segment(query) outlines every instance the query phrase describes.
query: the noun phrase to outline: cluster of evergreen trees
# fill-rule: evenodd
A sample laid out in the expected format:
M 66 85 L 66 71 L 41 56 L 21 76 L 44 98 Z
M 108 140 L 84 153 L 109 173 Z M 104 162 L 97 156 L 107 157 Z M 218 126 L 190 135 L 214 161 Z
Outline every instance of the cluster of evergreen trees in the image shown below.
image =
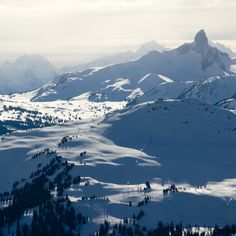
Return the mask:
M 44 151 L 49 154 L 49 158 L 52 154 L 56 156 L 50 160 L 49 164 L 44 166 L 39 165 L 37 170 L 30 175 L 29 182 L 23 181 L 14 183 L 11 192 L 0 193 L 0 201 L 9 203 L 0 210 L 0 236 L 5 232 L 14 236 L 69 236 L 80 235 L 81 225 L 88 223 L 88 218 L 77 212 L 70 201 L 68 197 L 64 195 L 64 190 L 68 188 L 73 184 L 80 184 L 80 176 L 71 177 L 70 172 L 74 165 L 65 161 L 59 156 L 49 150 Z M 93 235 L 100 236 L 118 235 L 131 236 L 194 236 L 229 236 L 236 235 L 236 225 L 221 227 L 215 227 L 207 232 L 192 231 L 190 226 L 184 227 L 180 224 L 164 224 L 160 221 L 155 229 L 149 230 L 145 227 L 142 227 L 136 222 L 145 215 L 141 209 L 138 214 L 133 216 L 132 222 L 125 218 L 123 223 L 112 225 L 107 221 L 100 225 L 99 230 Z M 33 209 L 33 215 L 31 223 L 22 222 L 22 217 L 29 209 Z M 141 206 L 148 202 L 149 198 L 147 195 L 144 200 L 137 205 Z M 57 196 L 51 195 L 56 189 Z M 171 190 L 176 188 L 172 187 Z
M 12 111 L 17 117 L 18 118 L 15 120 L 8 120 L 0 121 L 0 135 L 10 133 L 14 130 L 25 130 L 35 128 L 46 127 L 54 125 L 61 124 L 68 122 L 72 119 L 70 117 L 68 120 L 62 119 L 56 116 L 47 115 L 43 115 L 43 113 L 38 111 L 30 110 L 19 107 L 12 106 L 8 106 L 4 105 L 2 109 L 6 112 Z M 20 117 L 24 112 L 25 116 L 25 121 L 21 120 Z M 0 116 L 2 112 L 3 111 L 0 111 Z M 10 127 L 12 128 L 7 128 Z
M 52 199 L 46 202 L 33 211 L 33 217 L 32 221 L 30 225 L 24 224 L 20 224 L 19 219 L 17 222 L 16 232 L 15 235 L 18 236 L 69 236 L 80 235 L 80 231 L 81 225 L 87 223 L 87 218 L 76 212 L 69 199 L 64 197 L 54 200 Z
M 87 223 L 87 218 L 76 212 L 68 197 L 64 197 L 64 190 L 74 184 L 78 184 L 80 181 L 80 176 L 72 177 L 69 172 L 73 167 L 74 165 L 62 160 L 58 155 L 51 159 L 50 163 L 34 172 L 31 173 L 30 178 L 30 182 L 26 182 L 22 183 L 16 182 L 13 185 L 12 191 L 0 194 L 2 201 L 6 201 L 10 204 L 0 210 L 0 236 L 2 235 L 1 229 L 7 229 L 10 234 L 12 225 L 17 224 L 15 235 L 17 236 L 58 235 L 78 235 L 81 224 Z M 20 219 L 28 209 L 34 209 L 32 223 L 28 225 L 20 223 Z M 57 196 L 53 198 L 51 192 L 57 190 Z
M 224 227 L 219 228 L 221 227 L 216 226 L 212 229 L 211 230 L 207 230 L 207 232 L 201 232 L 197 230 L 193 231 L 192 231 L 190 226 L 184 228 L 182 224 L 180 224 L 174 225 L 173 223 L 169 224 L 164 224 L 160 221 L 155 229 L 149 230 L 145 227 L 141 227 L 139 224 L 129 225 L 123 223 L 112 225 L 110 225 L 108 221 L 105 221 L 104 224 L 101 224 L 99 230 L 93 235 L 98 236 L 114 236 L 118 235 L 127 236 L 232 236 L 236 235 L 236 225 L 227 225 Z
M 149 196 L 145 196 L 144 200 L 138 202 L 137 206 L 139 207 L 145 205 L 143 204 L 147 204 L 150 199 L 150 197 Z

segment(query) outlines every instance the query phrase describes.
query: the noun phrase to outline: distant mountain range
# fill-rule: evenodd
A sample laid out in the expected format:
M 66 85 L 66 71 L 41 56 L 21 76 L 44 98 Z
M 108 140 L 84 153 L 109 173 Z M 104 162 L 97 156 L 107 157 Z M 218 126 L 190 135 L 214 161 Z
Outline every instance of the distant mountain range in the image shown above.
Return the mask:
M 67 73 L 58 76 L 54 83 L 47 85 L 36 91 L 36 95 L 32 101 L 43 101 L 66 100 L 86 93 L 90 100 L 97 101 L 119 101 L 133 99 L 138 96 L 146 95 L 151 90 L 160 86 L 162 89 L 169 88 L 174 92 L 176 98 L 186 90 L 191 88 L 192 82 L 204 81 L 210 77 L 218 76 L 223 77 L 230 75 L 234 76 L 233 70 L 234 62 L 229 55 L 210 45 L 203 29 L 196 34 L 193 43 L 186 43 L 175 49 L 161 52 L 156 50 L 151 51 L 145 55 L 135 60 L 118 64 L 110 65 L 101 68 L 89 69 L 82 71 Z M 162 90 L 162 92 L 155 94 L 156 98 L 160 97 L 160 94 L 172 95 L 168 91 Z M 167 85 L 171 83 L 171 86 Z
M 85 75 L 87 70 L 96 68 L 96 69 L 109 66 L 126 63 L 139 59 L 147 54 L 152 51 L 163 53 L 164 55 L 161 60 L 163 59 L 163 63 L 166 63 L 164 57 L 168 57 L 168 52 L 174 51 L 170 49 L 165 47 L 154 41 L 150 41 L 142 45 L 135 51 L 128 51 L 109 55 L 101 57 L 92 61 L 88 63 L 81 64 L 77 66 L 71 67 L 65 67 L 60 69 L 56 68 L 44 57 L 40 55 L 25 55 L 21 56 L 12 62 L 6 62 L 0 66 L 0 94 L 7 94 L 19 92 L 23 92 L 33 90 L 38 88 L 50 82 L 58 83 L 61 77 L 65 77 L 65 73 L 76 73 L 83 71 L 83 75 Z M 230 49 L 219 43 L 215 43 L 209 40 L 209 45 L 220 50 L 221 52 L 225 52 L 227 54 L 232 58 L 235 57 L 235 53 Z M 157 61 L 158 65 L 163 66 L 163 65 Z M 166 66 L 164 64 L 163 70 Z M 160 69 L 160 74 L 162 71 Z
M 12 62 L 6 62 L 0 66 L 0 94 L 7 94 L 11 93 L 22 92 L 31 90 L 36 89 L 50 81 L 52 81 L 56 74 L 56 70 L 50 62 L 46 58 L 40 55 L 23 55 L 18 58 Z
M 131 61 L 143 56 L 151 51 L 155 50 L 161 52 L 165 51 L 169 51 L 170 49 L 163 46 L 157 42 L 155 41 L 150 41 L 143 44 L 135 51 L 126 51 L 114 54 L 108 55 L 101 57 L 98 58 L 90 62 L 81 64 L 81 65 L 76 66 L 72 67 L 65 67 L 60 70 L 63 72 L 75 72 L 84 70 L 98 67 L 102 67 L 110 65 L 123 63 Z
M 62 72 L 75 72 L 93 68 L 100 67 L 128 62 L 139 58 L 145 55 L 151 51 L 160 51 L 158 52 L 170 51 L 171 49 L 164 46 L 155 41 L 150 41 L 143 44 L 135 51 L 126 51 L 101 57 L 98 58 L 92 61 L 87 63 L 83 63 L 77 66 L 71 67 L 64 67 L 59 70 Z M 218 49 L 223 52 L 227 53 L 231 58 L 236 57 L 236 53 L 233 52 L 230 48 L 225 46 L 222 44 L 217 42 L 209 41 L 209 45 Z
M 228 47 L 227 47 L 224 45 L 218 42 L 215 42 L 211 41 L 208 43 L 212 46 L 217 48 L 221 51 L 226 53 L 231 57 L 233 58 L 236 57 L 236 53 L 233 51 Z

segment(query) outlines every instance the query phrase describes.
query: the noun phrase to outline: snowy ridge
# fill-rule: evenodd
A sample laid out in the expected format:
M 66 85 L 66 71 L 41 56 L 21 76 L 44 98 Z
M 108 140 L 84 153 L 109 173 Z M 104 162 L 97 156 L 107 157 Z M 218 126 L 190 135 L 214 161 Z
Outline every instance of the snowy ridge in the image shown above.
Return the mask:
M 236 76 L 234 75 L 226 75 L 220 77 L 220 76 L 208 78 L 207 80 L 200 82 L 199 82 L 193 86 L 185 92 L 180 95 L 179 98 L 195 98 L 203 102 L 209 103 L 210 104 L 214 104 L 219 102 L 225 99 L 229 98 L 236 93 Z
M 80 97 L 75 97 L 68 101 L 40 102 L 32 102 L 30 101 L 34 95 L 35 91 L 21 94 L 7 95 L 1 95 L 0 98 L 0 134 L 19 129 L 25 129 L 38 128 L 46 126 L 56 125 L 63 124 L 68 122 L 77 121 L 82 119 L 95 118 L 101 117 L 108 113 L 118 109 L 122 109 L 126 104 L 126 102 L 101 102 L 95 103 L 87 100 L 88 94 Z
M 74 96 L 78 96 L 88 92 L 92 95 L 90 99 L 94 101 L 103 101 L 107 100 L 114 101 L 120 101 L 124 100 L 132 94 L 134 90 L 140 89 L 143 93 L 160 84 L 160 78 L 155 79 L 155 75 L 161 75 L 170 78 L 168 82 L 173 81 L 177 82 L 182 81 L 201 81 L 213 76 L 222 76 L 230 72 L 231 67 L 234 63 L 232 59 L 226 54 L 216 48 L 209 45 L 207 37 L 204 31 L 199 31 L 196 35 L 193 43 L 185 44 L 174 50 L 161 52 L 156 51 L 152 51 L 140 58 L 129 62 L 107 66 L 101 68 L 79 72 L 63 74 L 57 83 L 55 83 L 38 91 L 38 94 L 34 97 L 33 101 L 43 101 L 66 100 Z M 121 80 L 129 81 L 114 92 L 112 88 Z M 142 81 L 147 75 L 153 75 L 147 77 L 150 79 Z M 145 82 L 143 88 L 141 82 Z
M 159 85 L 154 87 L 145 93 L 139 95 L 139 94 L 135 97 L 134 97 L 132 102 L 139 103 L 141 103 L 149 101 L 154 101 L 160 99 L 177 99 L 180 95 L 186 91 L 188 91 L 191 87 L 197 83 L 198 82 L 190 81 L 181 81 L 179 82 L 164 82 Z

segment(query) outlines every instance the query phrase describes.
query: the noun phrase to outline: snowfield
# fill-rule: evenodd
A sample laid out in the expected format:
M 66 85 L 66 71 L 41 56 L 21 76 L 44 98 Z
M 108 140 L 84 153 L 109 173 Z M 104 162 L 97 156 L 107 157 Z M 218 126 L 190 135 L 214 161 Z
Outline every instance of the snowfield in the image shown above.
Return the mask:
M 81 175 L 81 183 L 73 186 L 66 191 L 70 199 L 83 214 L 90 217 L 90 222 L 82 229 L 82 235 L 87 235 L 95 230 L 106 219 L 112 222 L 119 222 L 125 217 L 131 218 L 142 209 L 146 215 L 138 222 L 149 227 L 154 227 L 158 221 L 193 224 L 212 226 L 233 223 L 236 216 L 236 194 L 235 190 L 236 178 L 235 172 L 236 138 L 236 116 L 231 112 L 208 105 L 192 99 L 184 100 L 161 100 L 149 103 L 145 103 L 114 112 L 104 118 L 83 119 L 75 122 L 57 126 L 25 131 L 19 131 L 4 137 L 0 144 L 0 173 L 5 177 L 0 179 L 0 189 L 9 191 L 14 181 L 29 176 L 32 169 L 37 169 L 38 164 L 46 165 L 48 158 L 46 153 L 32 160 L 32 156 L 48 148 L 75 165 L 72 171 L 72 175 Z M 167 188 L 174 183 L 179 192 L 163 194 L 163 190 Z M 150 181 L 151 189 L 146 189 L 146 181 Z M 67 142 L 61 143 L 62 137 L 69 137 Z M 147 203 L 140 206 L 137 206 L 147 197 Z M 81 156 L 83 152 L 87 153 Z
M 4 125 L 10 126 L 11 130 L 19 129 L 18 124 L 21 124 L 21 130 L 23 125 L 27 128 L 35 128 L 51 125 L 62 124 L 68 122 L 84 119 L 101 117 L 110 112 L 121 109 L 126 105 L 126 102 L 91 102 L 87 99 L 88 95 L 87 94 L 77 97 L 71 98 L 73 99 L 67 101 L 59 100 L 51 102 L 32 102 L 30 101 L 35 92 L 28 92 L 28 93 L 9 95 L 0 95 L 0 122 Z M 30 123 L 37 123 L 37 127 L 33 124 Z M 14 121 L 14 125 L 12 124 Z

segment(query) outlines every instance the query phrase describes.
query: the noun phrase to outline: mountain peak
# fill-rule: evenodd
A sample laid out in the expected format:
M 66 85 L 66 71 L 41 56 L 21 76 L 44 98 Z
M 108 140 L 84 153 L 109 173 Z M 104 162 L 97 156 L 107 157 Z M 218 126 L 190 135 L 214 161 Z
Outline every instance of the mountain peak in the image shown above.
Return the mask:
M 137 51 L 136 50 L 137 54 L 138 54 L 142 56 L 150 52 L 151 51 L 160 51 L 158 52 L 168 51 L 169 49 L 163 46 L 157 42 L 155 41 L 149 41 L 141 45 Z
M 199 31 L 198 31 L 196 35 L 195 36 L 194 41 L 196 45 L 197 46 L 202 47 L 210 45 L 208 43 L 208 39 L 206 34 L 204 30 L 203 29 Z

